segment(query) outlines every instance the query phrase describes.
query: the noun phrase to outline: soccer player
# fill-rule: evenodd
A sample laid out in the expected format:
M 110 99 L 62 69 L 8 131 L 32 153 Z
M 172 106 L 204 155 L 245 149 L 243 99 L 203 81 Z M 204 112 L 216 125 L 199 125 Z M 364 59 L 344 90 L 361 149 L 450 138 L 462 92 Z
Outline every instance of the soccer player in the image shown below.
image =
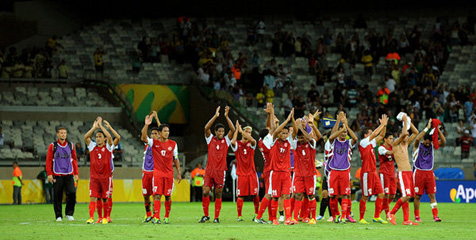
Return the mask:
M 108 223 L 112 223 L 110 216 L 112 209 L 113 204 L 112 200 L 113 186 L 113 181 L 114 163 L 113 158 L 114 160 L 114 156 L 112 153 L 111 158 L 110 167 L 111 171 L 110 176 L 110 188 L 108 191 L 107 196 L 108 198 L 106 203 L 104 206 L 106 215 L 104 217 L 107 219 Z M 120 135 L 112 128 L 108 121 L 104 120 L 104 124 L 107 129 L 109 129 L 114 136 L 112 149 L 116 149 L 115 148 L 119 143 L 121 139 Z M 99 218 L 97 222 L 98 223 L 100 223 L 101 214 L 100 214 L 102 206 L 102 203 L 99 199 L 97 202 L 97 206 Z
M 143 223 L 147 223 L 153 220 L 152 212 L 150 207 L 151 203 L 150 197 L 153 196 L 153 182 L 154 162 L 153 158 L 152 149 L 148 144 L 145 144 L 145 148 L 142 169 L 143 174 L 142 175 L 142 189 L 144 200 L 146 215 L 144 218 Z M 150 138 L 155 140 L 159 140 L 159 133 L 158 128 L 153 127 L 151 130 Z M 159 127 L 161 124 L 155 111 L 154 110 L 152 115 L 156 120 Z
M 375 202 L 375 212 L 373 222 L 387 224 L 388 222 L 382 219 L 380 216 L 384 193 L 380 180 L 377 173 L 376 158 L 374 150 L 378 142 L 382 140 L 386 133 L 386 126 L 388 122 L 388 118 L 387 115 L 383 114 L 380 120 L 380 125 L 373 131 L 369 128 L 364 128 L 362 131 L 362 139 L 359 144 L 359 149 L 362 161 L 362 165 L 360 177 L 361 181 L 361 186 L 363 195 L 361 199 L 359 208 L 360 212 L 360 218 L 359 223 L 364 224 L 369 224 L 364 218 L 366 208 L 366 203 L 369 197 L 376 194 L 377 198 Z
M 48 182 L 53 183 L 54 194 L 53 203 L 56 220 L 57 222 L 61 222 L 63 218 L 62 211 L 63 190 L 66 195 L 66 200 L 65 217 L 70 221 L 75 221 L 73 216 L 76 202 L 76 194 L 75 181 L 77 182 L 79 178 L 78 173 L 78 168 L 76 152 L 74 145 L 70 142 L 67 141 L 67 130 L 62 127 L 58 127 L 56 133 L 58 138 L 56 142 L 50 144 L 47 151 L 46 165 L 47 176 Z
M 415 193 L 414 206 L 415 222 L 421 222 L 419 214 L 421 196 L 426 192 L 430 199 L 430 205 L 432 209 L 434 222 L 441 222 L 441 220 L 438 216 L 437 204 L 435 195 L 436 193 L 436 186 L 435 177 L 433 172 L 434 158 L 434 151 L 438 148 L 433 145 L 433 135 L 438 134 L 439 138 L 438 147 L 446 145 L 446 138 L 437 125 L 432 130 L 432 119 L 430 119 L 427 126 L 423 131 L 419 133 L 415 140 L 414 145 L 415 150 L 413 155 L 414 169 Z M 423 142 L 419 142 L 423 136 Z M 429 129 L 431 133 L 428 133 Z
M 180 164 L 178 158 L 178 148 L 175 141 L 168 139 L 170 131 L 168 124 L 162 124 L 158 127 L 159 139 L 152 139 L 147 136 L 148 127 L 152 122 L 153 116 L 147 115 L 145 119 L 145 123 L 141 133 L 141 140 L 152 148 L 152 153 L 154 162 L 153 178 L 154 210 L 155 211 L 153 219 L 153 224 L 161 224 L 160 216 L 161 204 L 161 198 L 163 194 L 165 197 L 165 209 L 164 224 L 170 224 L 169 216 L 171 209 L 172 202 L 171 199 L 171 195 L 173 191 L 174 181 L 173 174 L 174 176 L 173 164 L 176 167 L 178 183 L 181 183 L 181 177 Z
M 294 144 L 296 146 L 295 153 L 295 164 L 293 180 L 293 190 L 295 197 L 294 220 L 298 219 L 298 215 L 301 209 L 301 214 L 304 218 L 302 223 L 316 224 L 316 203 L 315 199 L 316 175 L 315 161 L 316 149 L 316 142 L 320 139 L 321 135 L 313 122 L 313 116 L 311 113 L 309 117 L 304 119 L 307 121 L 308 126 L 311 126 L 312 132 L 312 137 L 304 127 L 307 125 L 300 119 L 297 120 L 297 139 Z M 311 219 L 308 218 L 309 214 L 306 206 L 303 206 L 303 199 L 305 194 L 308 201 L 309 207 L 311 214 Z
M 208 147 L 208 152 L 207 165 L 205 170 L 203 190 L 202 203 L 204 215 L 200 220 L 199 223 L 204 223 L 210 220 L 209 213 L 209 207 L 210 201 L 209 194 L 212 187 L 215 187 L 215 214 L 214 223 L 220 223 L 219 216 L 221 208 L 223 187 L 225 183 L 225 175 L 227 168 L 226 158 L 228 150 L 233 134 L 236 129 L 231 120 L 229 119 L 228 114 L 230 109 L 226 105 L 224 114 L 228 125 L 230 129 L 227 135 L 225 137 L 225 126 L 219 123 L 215 125 L 215 135 L 212 134 L 210 130 L 213 124 L 220 114 L 220 107 L 217 107 L 215 114 L 204 127 L 205 137 Z
M 267 103 L 267 107 L 264 112 L 267 112 L 267 121 L 266 126 L 268 127 L 259 131 L 260 138 L 258 144 L 259 149 L 262 154 L 264 162 L 264 166 L 262 175 L 264 180 L 265 190 L 265 194 L 260 204 L 260 208 L 258 214 L 255 219 L 256 223 L 266 224 L 267 223 L 262 217 L 267 207 L 268 209 L 269 221 L 272 222 L 273 218 L 270 210 L 271 208 L 271 194 L 268 193 L 269 185 L 269 174 L 271 170 L 271 159 L 270 155 L 271 147 L 267 143 L 272 142 L 272 133 L 275 131 L 271 127 L 270 121 L 277 121 L 274 115 L 274 108 L 272 103 Z M 276 127 L 276 124 L 272 125 Z
M 236 129 L 231 142 L 231 147 L 235 154 L 237 161 L 237 168 L 236 173 L 238 177 L 237 180 L 237 207 L 238 217 L 237 221 L 244 221 L 242 214 L 243 202 L 245 196 L 251 196 L 255 207 L 255 215 L 253 219 L 257 216 L 259 208 L 259 180 L 255 169 L 254 156 L 256 145 L 256 140 L 251 136 L 252 128 L 247 125 L 243 130 L 237 119 L 235 128 Z M 242 140 L 237 141 L 238 132 L 242 134 Z
M 110 176 L 111 170 L 111 166 L 110 162 L 112 157 L 113 145 L 112 147 L 113 142 L 112 137 L 110 134 L 102 124 L 103 121 L 101 117 L 97 117 L 91 129 L 85 134 L 84 139 L 89 150 L 90 154 L 90 182 L 89 186 L 90 190 L 90 196 L 89 213 L 90 217 L 87 221 L 88 224 L 94 224 L 94 214 L 96 207 L 96 203 L 97 199 L 102 199 L 104 206 L 107 201 L 107 195 L 110 188 L 111 180 Z M 90 139 L 92 135 L 97 129 L 101 129 L 96 134 L 96 143 Z M 103 218 L 101 223 L 106 224 L 108 223 L 107 218 Z M 104 207 L 104 216 L 106 216 L 107 209 Z
M 342 122 L 342 125 L 337 127 L 339 128 L 328 138 L 332 145 L 332 156 L 330 156 L 329 163 L 328 165 L 331 170 L 329 174 L 329 193 L 332 200 L 330 204 L 333 217 L 335 223 L 340 223 L 338 222 L 346 223 L 347 214 L 349 213 L 348 207 L 350 203 L 350 196 L 351 192 L 350 185 L 350 162 L 352 153 L 352 149 L 358 140 L 354 132 L 347 126 L 347 119 L 344 113 L 340 112 L 338 116 L 338 122 Z M 342 210 L 340 219 L 337 214 L 338 210 L 337 199 L 338 197 L 342 198 L 341 207 Z M 350 140 L 346 139 L 348 132 L 351 138 Z
M 403 129 L 399 130 L 399 137 L 394 141 L 393 146 L 393 151 L 395 159 L 398 169 L 398 180 L 402 196 L 396 203 L 392 210 L 387 215 L 387 219 L 394 225 L 396 225 L 395 213 L 402 207 L 403 209 L 403 214 L 404 218 L 403 225 L 418 225 L 418 223 L 415 223 L 409 220 L 409 206 L 408 202 L 411 197 L 414 197 L 414 189 L 413 176 L 410 165 L 409 161 L 408 150 L 408 145 L 417 137 L 418 131 L 412 123 L 410 123 L 411 127 L 412 135 L 409 136 L 408 129 L 407 115 L 405 114 L 401 117 L 404 124 Z
M 385 210 L 385 216 L 387 216 L 389 212 L 389 204 L 394 200 L 396 193 L 396 182 L 394 162 L 393 150 L 392 146 L 394 139 L 393 133 L 386 133 L 386 134 L 383 140 L 385 143 L 378 148 L 380 166 L 379 169 L 380 182 L 381 181 L 385 196 L 384 197 L 381 210 Z
M 278 207 L 278 198 L 283 197 L 283 203 L 285 214 L 285 225 L 292 225 L 296 223 L 296 221 L 291 219 L 291 208 L 290 204 L 291 182 L 290 170 L 291 172 L 290 155 L 291 149 L 294 149 L 292 138 L 295 138 L 295 132 L 290 136 L 288 138 L 289 131 L 286 125 L 292 118 L 293 122 L 293 125 L 296 125 L 293 115 L 294 113 L 294 108 L 285 121 L 274 131 L 272 139 L 267 139 L 267 145 L 271 146 L 271 163 L 270 182 L 270 186 L 268 189 L 268 193 L 272 195 L 271 211 L 273 216 L 273 225 L 280 225 L 275 215 Z M 271 122 L 274 126 L 274 121 Z M 297 127 L 293 128 L 297 130 Z

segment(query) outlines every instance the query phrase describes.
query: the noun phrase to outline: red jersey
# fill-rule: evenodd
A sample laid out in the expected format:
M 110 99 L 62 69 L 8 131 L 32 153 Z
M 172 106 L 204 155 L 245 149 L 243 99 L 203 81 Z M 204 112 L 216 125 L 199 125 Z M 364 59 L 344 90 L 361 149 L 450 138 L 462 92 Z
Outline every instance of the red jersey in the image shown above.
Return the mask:
M 291 152 L 291 144 L 289 140 L 282 141 L 278 139 L 272 144 L 270 156 L 271 156 L 271 170 L 275 171 L 279 171 L 290 172 L 291 170 L 290 154 Z
M 387 148 L 383 145 L 382 145 L 378 148 L 379 156 L 379 160 L 380 164 L 379 173 L 391 175 L 394 175 L 395 173 L 394 159 L 393 155 L 386 155 L 386 152 L 392 150 L 392 146 L 391 146 L 388 148 Z
M 208 146 L 208 152 L 207 165 L 206 170 L 219 170 L 226 171 L 227 169 L 227 163 L 226 159 L 228 151 L 228 148 L 231 142 L 227 135 L 223 138 L 224 139 L 219 140 L 214 136 L 211 133 L 210 137 L 206 138 L 206 139 Z
M 233 145 L 231 145 L 232 149 L 235 153 L 235 154 L 237 161 L 237 166 L 236 175 L 240 176 L 245 175 L 257 174 L 256 173 L 254 159 L 255 150 L 256 146 L 252 146 L 250 142 L 244 143 L 241 141 L 237 141 L 236 143 L 236 147 L 233 147 Z
M 359 150 L 361 157 L 362 163 L 362 167 L 361 171 L 362 173 L 367 172 L 377 172 L 376 164 L 376 160 L 375 153 L 374 149 L 376 145 L 376 140 L 374 139 L 371 141 L 369 141 L 369 137 L 366 138 L 361 140 L 359 146 Z
M 157 176 L 169 178 L 173 178 L 173 172 L 174 174 L 173 165 L 174 159 L 178 158 L 178 150 L 177 145 L 175 141 L 169 139 L 165 142 L 162 142 L 159 140 L 148 138 L 148 145 L 152 148 L 153 160 L 154 176 Z
M 109 178 L 111 174 L 111 160 L 112 156 L 113 148 L 112 146 L 108 146 L 105 144 L 101 147 L 97 146 L 96 142 L 91 141 L 88 147 L 90 154 L 90 178 L 100 179 Z
M 258 143 L 258 145 L 259 149 L 262 154 L 264 160 L 264 164 L 263 173 L 268 172 L 271 170 L 271 162 L 270 151 L 271 153 L 270 147 L 265 144 L 263 139 L 260 139 Z M 272 138 L 272 137 L 269 133 L 265 138 L 265 140 L 268 136 Z
M 304 177 L 308 177 L 316 175 L 315 161 L 316 149 L 316 143 L 314 139 L 310 140 L 312 141 L 302 144 L 297 142 L 295 153 L 295 157 L 294 162 L 295 160 L 294 170 L 295 176 Z

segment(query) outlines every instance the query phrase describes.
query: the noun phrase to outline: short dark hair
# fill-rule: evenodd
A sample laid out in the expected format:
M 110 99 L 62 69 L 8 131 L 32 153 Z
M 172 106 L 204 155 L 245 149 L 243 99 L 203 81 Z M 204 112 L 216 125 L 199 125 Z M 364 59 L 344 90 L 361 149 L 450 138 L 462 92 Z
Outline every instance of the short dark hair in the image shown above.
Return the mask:
M 65 127 L 59 126 L 61 127 L 57 127 L 56 131 L 58 134 L 60 130 L 64 130 L 67 131 Z
M 432 136 L 428 133 L 427 133 L 423 136 L 423 140 L 432 140 Z
M 363 139 L 365 134 L 367 134 L 369 130 L 373 130 L 372 129 L 368 127 L 364 127 L 361 132 L 361 138 Z
M 166 127 L 170 129 L 169 125 L 167 124 L 162 124 L 156 129 L 160 132 L 162 132 L 162 130 Z
M 214 130 L 216 131 L 220 129 L 221 128 L 225 129 L 225 126 L 223 124 L 219 123 L 215 125 Z
M 101 131 L 96 132 L 99 133 L 100 133 L 105 137 L 106 137 L 103 131 L 99 130 Z
M 266 129 L 261 129 L 259 132 L 259 137 L 262 139 L 264 139 L 266 136 L 267 135 L 269 134 L 269 130 L 265 128 Z
M 297 132 L 297 136 L 304 136 L 304 133 L 303 132 L 298 130 Z
M 153 127 L 152 129 L 151 127 L 151 132 L 154 131 L 155 131 L 159 132 L 159 128 L 157 127 Z
M 389 132 L 387 132 L 384 137 L 384 139 L 388 139 L 387 138 L 394 135 L 393 133 Z

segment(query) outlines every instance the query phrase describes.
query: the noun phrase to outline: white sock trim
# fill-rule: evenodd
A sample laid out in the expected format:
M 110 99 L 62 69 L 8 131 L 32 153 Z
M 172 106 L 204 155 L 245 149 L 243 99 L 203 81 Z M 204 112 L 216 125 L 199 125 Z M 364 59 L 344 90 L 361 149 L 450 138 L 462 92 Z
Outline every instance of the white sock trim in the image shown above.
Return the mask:
M 435 202 L 436 203 L 431 203 L 430 205 L 432 209 L 436 208 L 437 207 L 437 203 Z

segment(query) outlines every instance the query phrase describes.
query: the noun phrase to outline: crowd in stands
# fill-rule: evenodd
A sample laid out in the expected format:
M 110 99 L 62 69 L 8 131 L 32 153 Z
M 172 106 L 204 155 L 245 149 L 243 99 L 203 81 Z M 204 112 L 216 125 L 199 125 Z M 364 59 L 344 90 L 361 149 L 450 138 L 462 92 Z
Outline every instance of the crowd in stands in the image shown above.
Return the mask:
M 68 69 L 65 60 L 63 60 L 55 67 L 53 63 L 53 56 L 58 50 L 64 48 L 58 42 L 58 38 L 55 36 L 51 36 L 47 41 L 44 47 L 38 47 L 34 46 L 30 48 L 25 48 L 20 51 L 15 48 L 17 47 L 11 47 L 7 49 L 0 49 L 0 66 L 1 78 L 50 78 L 54 77 L 61 78 L 68 78 Z

